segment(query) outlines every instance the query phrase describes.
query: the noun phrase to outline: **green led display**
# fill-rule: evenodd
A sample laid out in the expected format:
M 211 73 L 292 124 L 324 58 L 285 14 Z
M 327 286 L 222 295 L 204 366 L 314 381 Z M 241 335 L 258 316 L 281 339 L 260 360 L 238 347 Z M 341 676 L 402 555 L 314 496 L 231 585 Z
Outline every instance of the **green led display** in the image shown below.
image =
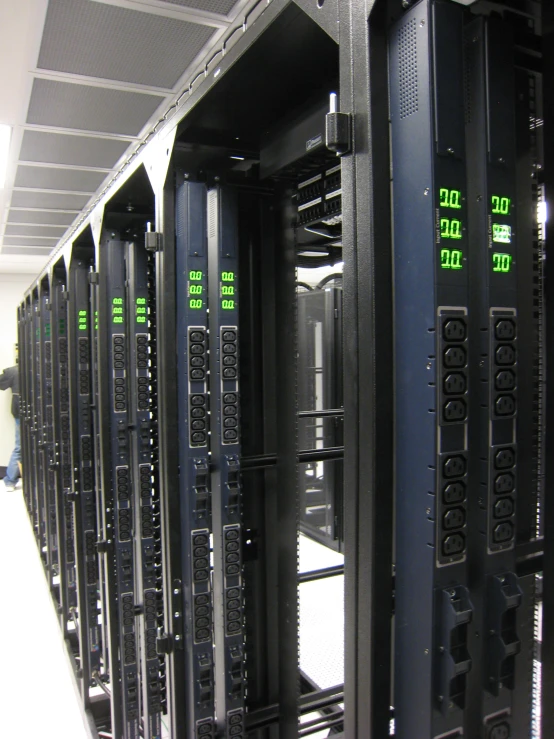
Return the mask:
M 135 313 L 136 322 L 142 324 L 147 323 L 147 309 L 146 305 L 147 301 L 146 298 L 136 298 Z
M 462 223 L 459 219 L 440 218 L 440 236 L 444 239 L 462 239 Z
M 441 268 L 445 269 L 458 270 L 463 268 L 463 254 L 461 250 L 444 248 L 440 250 Z
M 45 325 L 45 338 L 50 338 L 51 334 L 50 322 Z
M 88 328 L 88 316 L 86 310 L 78 310 L 78 331 L 86 331 Z
M 509 273 L 511 270 L 513 257 L 509 254 L 503 253 L 492 253 L 493 272 L 505 273 Z
M 457 209 L 461 209 L 461 191 L 455 190 L 454 189 L 440 188 L 439 193 L 439 203 L 441 207 Z
M 232 285 L 222 285 L 221 291 L 222 295 L 227 296 L 231 296 L 235 294 L 234 291 L 234 286 Z
M 196 270 L 192 270 L 190 271 L 189 272 L 189 280 L 192 281 L 201 281 L 203 277 L 203 275 L 202 271 Z
M 192 298 L 190 299 L 189 300 L 189 307 L 192 309 L 201 309 L 203 305 L 203 303 L 202 299 L 196 299 Z
M 203 292 L 203 286 L 201 285 L 190 285 L 189 288 L 189 294 L 192 295 L 201 295 Z
M 59 322 L 59 334 L 63 336 L 65 335 L 66 331 L 66 323 L 65 319 L 60 319 Z
M 235 280 L 235 274 L 236 273 L 228 271 L 230 272 L 222 272 L 222 277 L 221 275 L 222 282 L 234 282 Z
M 504 224 L 492 224 L 492 241 L 496 243 L 511 243 L 511 226 Z
M 233 310 L 235 307 L 235 300 L 223 299 L 222 302 L 222 309 L 225 310 Z
M 98 330 L 98 311 L 94 311 L 94 326 L 95 330 Z
M 123 324 L 124 320 L 123 313 L 123 298 L 112 298 L 112 324 Z
M 510 214 L 511 206 L 511 199 L 507 197 L 503 197 L 496 195 L 492 195 L 491 199 L 492 203 L 492 214 L 506 215 Z

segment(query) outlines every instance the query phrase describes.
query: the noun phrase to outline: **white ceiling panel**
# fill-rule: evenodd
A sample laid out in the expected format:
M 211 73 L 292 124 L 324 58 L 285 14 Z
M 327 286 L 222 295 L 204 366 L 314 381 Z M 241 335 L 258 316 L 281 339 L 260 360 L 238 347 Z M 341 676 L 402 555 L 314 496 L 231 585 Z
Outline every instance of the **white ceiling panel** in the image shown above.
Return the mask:
M 24 133 L 19 157 L 21 161 L 51 163 L 55 164 L 112 169 L 117 162 L 129 146 L 129 142 L 125 140 L 53 133 L 38 130 L 28 129 Z
M 80 194 L 68 193 L 58 193 L 38 192 L 22 190 L 15 190 L 12 195 L 11 206 L 13 208 L 52 209 L 56 210 L 79 211 L 85 206 L 89 199 L 89 196 Z
M 219 46 L 230 25 L 241 25 L 241 16 L 253 0 L 21 0 L 0 2 L 0 122 L 12 127 L 6 184 L 0 191 L 0 272 L 32 272 L 42 269 L 46 254 L 55 247 L 124 162 Z
M 148 87 L 171 88 L 214 33 L 214 27 L 202 25 L 86 0 L 50 0 L 46 19 L 37 68 L 143 85 Z
M 137 136 L 165 98 L 159 95 L 150 94 L 64 82 L 56 80 L 34 79 L 27 119 L 27 123 L 44 126 L 131 136 Z
M 13 225 L 8 223 L 5 228 L 4 232 L 5 236 L 20 236 L 31 237 L 36 236 L 61 238 L 67 229 L 66 226 L 38 225 L 25 225 L 17 224 Z
M 30 247 L 53 248 L 59 240 L 55 238 L 17 237 L 13 236 L 4 236 L 3 242 L 4 246 L 13 246 L 22 247 L 20 246 Z
M 4 245 L 2 249 L 1 255 L 41 256 L 48 257 L 52 248 L 25 247 L 13 246 L 8 246 Z
M 69 169 L 20 164 L 17 170 L 14 186 L 22 188 L 29 188 L 76 192 L 83 192 L 93 194 L 106 178 L 108 172 L 100 171 Z
M 165 2 L 183 7 L 195 9 L 223 15 L 228 15 L 235 5 L 237 5 L 237 0 L 165 0 Z

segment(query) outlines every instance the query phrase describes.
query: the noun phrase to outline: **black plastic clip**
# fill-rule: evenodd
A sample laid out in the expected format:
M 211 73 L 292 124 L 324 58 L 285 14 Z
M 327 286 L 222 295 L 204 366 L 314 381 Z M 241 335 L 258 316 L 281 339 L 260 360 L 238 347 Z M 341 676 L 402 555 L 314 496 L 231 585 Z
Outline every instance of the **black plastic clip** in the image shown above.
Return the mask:
M 341 156 L 351 151 L 351 115 L 346 113 L 341 113 L 337 111 L 337 97 L 336 93 L 331 93 L 330 98 L 330 111 L 326 116 L 326 147 L 340 156 Z

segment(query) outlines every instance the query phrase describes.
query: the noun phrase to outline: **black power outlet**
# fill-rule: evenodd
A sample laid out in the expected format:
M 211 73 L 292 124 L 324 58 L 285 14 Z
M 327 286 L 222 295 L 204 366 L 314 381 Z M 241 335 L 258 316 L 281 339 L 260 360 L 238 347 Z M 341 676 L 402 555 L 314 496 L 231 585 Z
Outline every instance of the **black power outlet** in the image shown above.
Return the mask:
M 495 455 L 494 464 L 496 469 L 507 469 L 513 467 L 515 463 L 515 456 L 514 451 L 510 448 L 506 448 L 498 451 Z
M 500 395 L 495 402 L 495 410 L 497 415 L 502 416 L 509 416 L 514 414 L 516 409 L 516 405 L 514 397 L 510 395 Z
M 442 545 L 443 556 L 454 556 L 463 553 L 465 546 L 465 538 L 461 533 L 448 534 L 443 540 Z
M 464 500 L 465 496 L 465 486 L 463 482 L 459 481 L 457 482 L 453 482 L 446 485 L 443 491 L 443 500 L 445 504 L 451 504 L 460 503 Z
M 504 497 L 497 500 L 494 506 L 494 517 L 497 519 L 507 518 L 511 516 L 514 510 L 514 505 L 512 497 Z
M 444 530 L 449 531 L 463 527 L 465 523 L 465 511 L 461 508 L 454 508 L 449 510 L 444 514 L 443 519 L 443 526 Z
M 490 727 L 487 739 L 510 739 L 511 735 L 510 725 L 504 721 L 494 725 Z
M 463 421 L 466 417 L 467 410 L 466 409 L 466 405 L 464 401 L 460 399 L 447 401 L 444 406 L 443 413 L 444 421 L 453 422 Z
M 466 327 L 465 322 L 461 319 L 455 318 L 457 319 L 448 319 L 443 326 L 443 335 L 445 340 L 451 342 L 460 342 L 465 340 L 466 336 Z
M 465 367 L 466 363 L 466 352 L 463 347 L 453 346 L 446 349 L 444 352 L 443 358 L 444 366 L 449 369 L 459 369 Z
M 505 474 L 498 475 L 495 479 L 495 492 L 499 494 L 512 492 L 514 488 L 514 478 L 513 474 L 509 473 L 503 473 Z
M 495 336 L 497 340 L 507 341 L 515 338 L 516 331 L 514 322 L 510 319 L 502 319 L 496 322 L 495 329 Z
M 466 471 L 466 462 L 463 456 L 451 456 L 446 459 L 443 466 L 443 474 L 445 478 L 452 478 L 464 475 Z
M 466 377 L 461 373 L 450 373 L 443 379 L 443 390 L 446 395 L 461 395 L 465 393 L 466 389 Z
M 495 377 L 495 388 L 498 390 L 514 390 L 516 383 L 515 374 L 509 370 L 502 370 L 497 373 Z
M 511 522 L 507 521 L 500 523 L 494 528 L 493 535 L 493 539 L 494 543 L 498 544 L 507 542 L 511 540 L 513 536 L 513 526 Z
M 502 366 L 510 366 L 515 364 L 516 355 L 513 347 L 509 345 L 501 345 L 496 349 L 495 356 L 495 360 L 497 365 Z

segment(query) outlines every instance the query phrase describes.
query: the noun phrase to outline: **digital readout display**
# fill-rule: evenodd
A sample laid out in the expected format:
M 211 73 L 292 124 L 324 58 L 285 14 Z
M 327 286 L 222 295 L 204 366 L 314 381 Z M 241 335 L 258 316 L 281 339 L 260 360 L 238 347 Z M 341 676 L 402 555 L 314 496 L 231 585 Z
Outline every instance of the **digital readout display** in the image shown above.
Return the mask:
M 235 299 L 228 296 L 235 296 L 235 288 L 234 284 L 228 284 L 235 282 L 235 273 L 230 271 L 224 271 L 221 275 L 221 298 L 222 296 L 221 304 L 222 310 L 233 310 L 235 307 Z
M 189 297 L 192 296 L 199 296 L 203 295 L 204 289 L 203 285 L 194 283 L 202 282 L 203 276 L 203 272 L 200 270 L 189 270 L 189 284 L 188 288 L 189 300 L 189 308 L 195 310 L 203 309 L 203 299 L 199 297 Z
M 462 223 L 460 220 L 440 217 L 440 233 L 441 239 L 462 239 Z
M 88 328 L 88 315 L 86 310 L 78 310 L 78 331 L 86 331 Z
M 445 269 L 458 270 L 463 268 L 463 255 L 461 250 L 455 249 L 444 248 L 440 250 L 441 268 Z
M 461 209 L 462 206 L 461 201 L 461 191 L 453 189 L 440 188 L 439 193 L 439 205 L 444 208 Z
M 497 215 L 509 215 L 511 210 L 511 199 L 507 197 L 503 197 L 498 195 L 492 195 L 491 200 L 492 210 L 492 214 Z
M 136 322 L 143 324 L 147 322 L 147 308 L 146 304 L 147 302 L 146 298 L 137 298 L 136 301 L 135 312 Z
M 124 318 L 123 314 L 124 310 L 123 303 L 123 298 L 112 298 L 112 324 L 124 324 Z
M 506 224 L 502 224 L 492 223 L 492 241 L 496 243 L 511 243 L 511 226 Z
M 505 253 L 492 253 L 492 271 L 499 273 L 508 273 L 511 271 L 513 258 L 512 255 Z

